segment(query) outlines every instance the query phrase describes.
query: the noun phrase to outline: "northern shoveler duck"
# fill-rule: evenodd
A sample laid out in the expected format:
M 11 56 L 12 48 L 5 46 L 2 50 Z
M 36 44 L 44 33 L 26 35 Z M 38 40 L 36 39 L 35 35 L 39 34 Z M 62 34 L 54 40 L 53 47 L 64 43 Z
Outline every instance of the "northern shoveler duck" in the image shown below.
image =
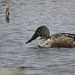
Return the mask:
M 49 29 L 45 26 L 41 26 L 39 27 L 38 27 L 34 34 L 31 38 L 31 39 L 26 42 L 26 44 L 29 43 L 38 37 L 41 37 L 39 41 L 38 42 L 38 46 L 43 47 L 57 47 L 61 48 L 59 47 L 70 48 L 74 48 L 75 46 L 75 34 L 63 33 L 54 34 L 50 36 L 50 34 Z

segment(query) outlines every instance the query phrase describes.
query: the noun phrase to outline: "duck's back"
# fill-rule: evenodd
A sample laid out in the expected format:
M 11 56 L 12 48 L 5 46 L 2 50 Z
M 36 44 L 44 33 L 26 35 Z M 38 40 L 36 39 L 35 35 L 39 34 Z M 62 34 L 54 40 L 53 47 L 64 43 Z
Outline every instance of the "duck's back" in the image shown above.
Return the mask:
M 57 33 L 59 34 L 55 34 L 51 35 L 51 37 L 52 39 L 62 37 L 62 36 L 73 39 L 75 42 L 75 34 L 65 33 Z

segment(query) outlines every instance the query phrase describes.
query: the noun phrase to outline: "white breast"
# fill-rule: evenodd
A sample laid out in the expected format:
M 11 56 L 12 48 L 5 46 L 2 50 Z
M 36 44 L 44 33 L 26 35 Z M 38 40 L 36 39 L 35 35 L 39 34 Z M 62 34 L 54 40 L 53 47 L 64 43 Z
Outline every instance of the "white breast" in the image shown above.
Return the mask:
M 51 40 L 49 39 L 45 40 L 47 39 L 40 39 L 38 42 L 38 46 L 41 47 L 50 47 Z

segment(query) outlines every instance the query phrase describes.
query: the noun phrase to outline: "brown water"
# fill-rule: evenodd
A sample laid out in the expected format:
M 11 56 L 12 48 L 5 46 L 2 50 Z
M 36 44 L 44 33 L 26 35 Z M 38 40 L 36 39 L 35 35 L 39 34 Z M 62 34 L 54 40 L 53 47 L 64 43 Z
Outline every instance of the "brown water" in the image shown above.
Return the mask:
M 75 48 L 60 48 L 62 49 L 54 48 L 41 48 L 37 47 L 37 43 L 38 39 L 35 40 L 29 44 L 25 44 L 25 43 L 34 33 L 37 28 L 38 27 L 42 25 L 46 25 L 49 29 L 51 34 L 56 33 L 62 32 L 75 33 L 75 0 L 0 0 L 0 69 L 10 69 L 14 68 L 14 69 L 19 67 L 22 66 L 28 67 L 27 70 L 31 71 L 39 75 L 75 75 Z M 6 22 L 5 15 L 5 8 L 8 7 L 9 7 L 10 15 L 10 23 Z

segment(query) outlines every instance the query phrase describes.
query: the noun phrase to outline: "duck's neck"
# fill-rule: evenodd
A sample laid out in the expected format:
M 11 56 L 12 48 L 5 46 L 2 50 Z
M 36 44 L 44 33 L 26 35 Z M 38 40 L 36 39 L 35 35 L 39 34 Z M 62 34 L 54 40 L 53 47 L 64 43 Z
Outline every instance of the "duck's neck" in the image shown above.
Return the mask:
M 51 39 L 51 36 L 43 36 L 45 37 L 41 37 L 41 39 Z

